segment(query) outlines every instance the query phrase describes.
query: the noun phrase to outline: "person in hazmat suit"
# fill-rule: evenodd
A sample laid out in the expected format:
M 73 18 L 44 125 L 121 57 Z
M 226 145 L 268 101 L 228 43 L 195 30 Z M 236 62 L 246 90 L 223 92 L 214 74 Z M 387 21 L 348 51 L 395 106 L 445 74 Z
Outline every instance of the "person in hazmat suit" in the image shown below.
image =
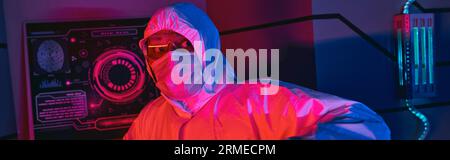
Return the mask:
M 148 71 L 161 93 L 160 97 L 148 104 L 137 117 L 123 139 L 128 140 L 172 140 L 177 139 L 200 140 L 274 140 L 295 139 L 318 140 L 353 139 L 371 140 L 376 139 L 390 139 L 390 131 L 382 118 L 363 104 L 322 93 L 291 84 L 280 82 L 276 93 L 269 95 L 260 94 L 262 84 L 174 84 L 171 78 L 171 71 L 178 62 L 171 60 L 175 49 L 184 49 L 193 54 L 204 54 L 207 49 L 220 49 L 220 40 L 218 30 L 206 14 L 200 9 L 189 3 L 180 3 L 157 10 L 152 17 L 144 33 L 144 37 L 140 42 L 140 46 L 145 56 Z M 194 47 L 193 42 L 202 42 L 201 47 Z M 193 72 L 191 76 L 199 76 Z

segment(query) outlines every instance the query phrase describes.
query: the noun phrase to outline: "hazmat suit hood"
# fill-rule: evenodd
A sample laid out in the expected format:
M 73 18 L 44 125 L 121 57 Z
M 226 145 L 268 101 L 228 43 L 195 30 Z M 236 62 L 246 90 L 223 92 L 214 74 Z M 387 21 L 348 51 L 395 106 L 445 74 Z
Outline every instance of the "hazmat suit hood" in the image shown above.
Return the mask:
M 193 44 L 197 43 L 201 43 L 200 47 L 195 47 L 195 57 L 201 58 L 202 66 L 202 72 L 208 64 L 204 59 L 205 51 L 209 49 L 220 49 L 220 39 L 218 30 L 210 19 L 203 11 L 192 4 L 188 3 L 180 3 L 160 9 L 154 13 L 147 26 L 144 33 L 144 37 L 139 44 L 144 54 L 147 53 L 146 41 L 151 36 L 160 31 L 172 31 L 183 36 Z M 181 86 L 170 89 L 162 87 L 158 87 L 161 91 L 162 96 L 172 104 L 188 114 L 192 114 L 199 110 L 209 99 L 220 91 L 225 86 L 222 84 L 205 84 L 203 80 L 201 85 L 201 89 L 188 97 L 173 97 L 186 89 L 186 87 Z M 157 66 L 147 64 L 147 70 L 155 81 L 155 74 L 170 70 L 173 66 L 166 63 L 162 63 Z M 227 74 L 223 75 L 233 76 L 234 74 L 232 69 L 226 69 Z M 229 64 L 224 60 L 226 68 L 230 68 Z M 156 80 L 156 83 L 167 83 Z M 170 76 L 169 74 L 165 74 L 165 76 Z

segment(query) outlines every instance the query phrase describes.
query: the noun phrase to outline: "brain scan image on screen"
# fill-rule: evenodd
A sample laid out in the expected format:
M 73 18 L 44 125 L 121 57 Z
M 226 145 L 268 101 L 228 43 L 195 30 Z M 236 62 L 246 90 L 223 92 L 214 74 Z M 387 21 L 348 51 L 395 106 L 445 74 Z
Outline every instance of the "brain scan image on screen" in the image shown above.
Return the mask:
M 64 53 L 63 49 L 59 43 L 53 40 L 47 40 L 42 42 L 38 48 L 36 55 L 38 64 L 41 69 L 49 73 L 53 73 L 57 71 L 61 70 L 64 64 Z

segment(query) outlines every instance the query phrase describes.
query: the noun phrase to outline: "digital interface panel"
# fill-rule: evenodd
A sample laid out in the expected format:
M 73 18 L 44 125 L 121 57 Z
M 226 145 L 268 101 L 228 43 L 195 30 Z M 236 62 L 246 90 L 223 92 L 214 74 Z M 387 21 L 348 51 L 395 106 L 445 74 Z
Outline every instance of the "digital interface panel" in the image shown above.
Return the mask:
M 147 72 L 142 53 L 138 46 L 138 42 L 142 37 L 148 18 L 135 19 L 46 23 L 26 23 L 26 49 L 28 77 L 28 86 L 31 117 L 33 124 L 34 139 L 119 139 L 126 131 L 142 108 L 159 96 L 157 91 Z

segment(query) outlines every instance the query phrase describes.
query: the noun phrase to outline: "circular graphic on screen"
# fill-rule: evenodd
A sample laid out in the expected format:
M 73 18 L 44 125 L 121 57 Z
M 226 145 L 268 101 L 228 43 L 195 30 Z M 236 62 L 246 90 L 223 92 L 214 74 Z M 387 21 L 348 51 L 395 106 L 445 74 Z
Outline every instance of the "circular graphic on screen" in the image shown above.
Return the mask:
M 58 71 L 62 69 L 64 64 L 64 53 L 63 49 L 59 43 L 53 40 L 44 40 L 39 46 L 36 55 L 38 64 L 41 69 L 49 73 L 52 73 Z
M 111 50 L 104 53 L 96 59 L 90 72 L 90 82 L 92 87 L 96 90 L 99 95 L 108 100 L 113 102 L 122 103 L 130 102 L 142 93 L 144 89 L 145 79 L 144 65 L 143 61 L 132 52 L 126 50 L 118 49 L 114 49 L 116 50 Z

